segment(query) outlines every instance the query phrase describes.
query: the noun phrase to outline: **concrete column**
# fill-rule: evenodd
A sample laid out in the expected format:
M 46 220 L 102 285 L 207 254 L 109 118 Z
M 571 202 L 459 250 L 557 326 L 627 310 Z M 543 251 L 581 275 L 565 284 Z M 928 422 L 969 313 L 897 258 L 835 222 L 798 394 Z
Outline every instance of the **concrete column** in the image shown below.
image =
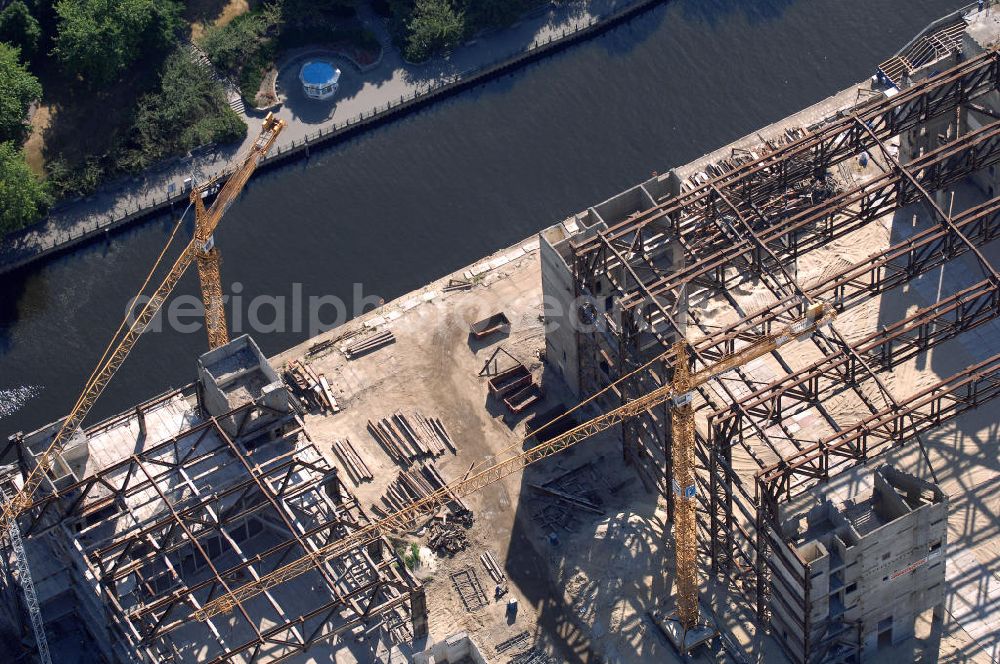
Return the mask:
M 135 412 L 137 417 L 139 428 L 139 436 L 142 441 L 147 437 L 147 428 L 144 413 L 141 408 L 141 406 L 135 406 Z
M 945 605 L 943 602 L 934 606 L 932 610 L 932 623 L 935 627 L 943 625 L 944 619 L 945 609 Z

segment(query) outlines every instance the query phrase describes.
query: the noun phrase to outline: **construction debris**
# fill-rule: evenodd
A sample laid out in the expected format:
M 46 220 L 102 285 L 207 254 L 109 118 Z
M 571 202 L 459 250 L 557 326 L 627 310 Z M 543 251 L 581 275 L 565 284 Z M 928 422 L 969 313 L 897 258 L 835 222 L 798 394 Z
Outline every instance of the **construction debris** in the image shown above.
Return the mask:
M 363 481 L 372 481 L 374 476 L 362 458 L 348 439 L 338 440 L 334 441 L 332 446 L 335 453 L 344 466 L 356 487 Z
M 318 410 L 333 413 L 340 412 L 340 407 L 324 374 L 316 373 L 309 364 L 294 360 L 287 365 L 285 372 L 286 381 L 293 390 L 306 410 Z
M 547 494 L 568 503 L 573 506 L 598 514 L 604 513 L 595 505 L 588 501 L 566 493 L 554 488 L 533 484 L 528 484 L 531 488 Z
M 435 458 L 445 454 L 446 449 L 456 454 L 457 448 L 441 421 L 436 418 L 426 418 L 418 411 L 409 417 L 397 410 L 393 415 L 375 422 L 368 420 L 367 425 L 368 431 L 394 461 L 405 467 L 411 462 L 423 458 Z
M 393 334 L 390 330 L 384 330 L 373 335 L 364 338 L 350 345 L 343 346 L 342 350 L 348 359 L 355 359 L 395 342 L 395 338 Z
M 532 518 L 540 527 L 544 531 L 552 533 L 557 529 L 561 529 L 567 532 L 572 532 L 575 528 L 578 522 L 574 515 L 574 511 L 567 508 L 562 504 L 545 503 L 532 510 Z
M 443 293 L 444 292 L 465 291 L 470 289 L 475 285 L 471 282 L 463 279 L 450 278 L 447 285 L 442 288 Z
M 312 357 L 320 356 L 325 354 L 337 347 L 339 343 L 357 336 L 363 332 L 365 329 L 360 327 L 344 333 L 334 338 L 320 341 L 310 346 L 306 353 L 307 356 Z
M 428 539 L 428 546 L 440 555 L 453 555 L 467 548 L 469 543 L 466 531 L 460 524 L 453 522 L 444 522 L 436 521 L 431 526 Z
M 597 514 L 605 513 L 600 509 L 601 501 L 599 495 L 602 489 L 610 491 L 610 488 L 594 467 L 593 463 L 589 462 L 568 470 L 542 484 L 527 484 L 533 489 L 559 501 L 548 502 L 533 510 L 532 517 L 541 526 L 551 532 L 560 529 L 570 533 L 580 522 L 576 517 L 580 509 Z
M 399 471 L 395 480 L 389 484 L 381 499 L 385 509 L 374 505 L 373 510 L 383 516 L 400 510 L 416 501 L 423 499 L 446 486 L 446 483 L 433 463 L 425 463 L 417 467 Z M 447 505 L 449 513 L 448 522 L 470 527 L 472 523 L 472 512 L 460 498 L 450 493 Z
M 740 166 L 757 160 L 777 150 L 782 146 L 800 139 L 808 133 L 805 129 L 798 127 L 794 128 L 786 128 L 783 133 L 772 140 L 766 140 L 761 137 L 761 145 L 753 150 L 734 148 L 729 158 L 723 158 L 716 162 L 707 164 L 703 171 L 696 172 L 681 183 L 682 191 L 686 191 L 697 188 L 712 179 L 734 170 Z

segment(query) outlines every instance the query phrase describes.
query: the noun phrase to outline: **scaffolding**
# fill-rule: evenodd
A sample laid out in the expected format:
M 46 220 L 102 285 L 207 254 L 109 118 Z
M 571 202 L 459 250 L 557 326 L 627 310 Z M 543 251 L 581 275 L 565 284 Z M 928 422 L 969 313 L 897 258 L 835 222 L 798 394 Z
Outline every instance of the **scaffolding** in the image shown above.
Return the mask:
M 699 538 L 712 569 L 756 614 L 760 628 L 769 621 L 769 584 L 783 582 L 770 557 L 793 556 L 777 525 L 781 503 L 904 442 L 921 443 L 921 434 L 1000 395 L 1000 356 L 992 357 L 898 400 L 884 384 L 887 373 L 912 357 L 997 318 L 1000 313 L 1000 277 L 979 248 L 1000 235 L 1000 196 L 951 215 L 935 195 L 1000 162 L 1000 123 L 978 103 L 1000 86 L 1000 58 L 991 49 L 888 97 L 879 95 L 797 133 L 782 145 L 766 142 L 758 154 L 747 154 L 657 198 L 647 187 L 649 203 L 601 224 L 573 243 L 569 263 L 582 321 L 600 321 L 599 332 L 576 334 L 580 391 L 587 394 L 663 354 L 664 360 L 626 380 L 604 406 L 635 398 L 671 381 L 675 355 L 670 348 L 677 339 L 703 337 L 690 348 L 695 371 L 801 316 L 810 302 L 827 301 L 843 313 L 960 258 L 976 263 L 982 279 L 953 293 L 941 292 L 933 305 L 915 311 L 861 339 L 845 339 L 835 328 L 812 336 L 810 355 L 820 358 L 797 369 L 778 351 L 770 357 L 785 373 L 767 385 L 755 380 L 747 369 L 737 369 L 710 389 L 700 389 L 699 415 L 708 425 L 697 435 Z M 798 259 L 878 220 L 917 206 L 929 211 L 933 223 L 860 262 L 830 269 L 806 285 L 797 280 Z M 648 411 L 622 428 L 624 457 L 667 498 L 669 518 L 674 519 L 675 499 L 669 482 L 673 469 L 669 440 L 669 415 L 662 408 Z M 863 153 L 871 154 L 883 172 L 857 184 L 851 176 L 834 184 L 830 176 Z M 734 321 L 719 328 L 707 324 L 690 298 L 693 294 L 725 303 Z M 771 294 L 764 306 L 750 310 L 732 292 L 749 274 Z M 801 434 L 793 417 L 809 407 L 834 433 L 817 441 Z M 840 421 L 823 403 L 847 391 L 863 411 L 857 421 Z M 733 468 L 735 449 L 757 467 L 749 480 Z M 903 160 L 885 142 L 901 135 Z M 963 132 L 965 116 L 975 110 L 979 122 Z M 806 644 L 805 653 L 818 652 L 821 644 Z M 939 133 L 926 129 L 934 124 L 947 129 Z M 806 611 L 789 612 L 808 622 Z

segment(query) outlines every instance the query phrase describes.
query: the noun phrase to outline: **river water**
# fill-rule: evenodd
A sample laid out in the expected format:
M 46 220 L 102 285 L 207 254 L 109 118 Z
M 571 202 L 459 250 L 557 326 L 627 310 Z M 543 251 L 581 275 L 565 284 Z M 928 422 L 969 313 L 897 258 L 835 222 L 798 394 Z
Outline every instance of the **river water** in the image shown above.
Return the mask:
M 222 251 L 225 289 L 241 298 L 239 326 L 247 332 L 251 303 L 259 296 L 285 297 L 285 315 L 276 331 L 254 334 L 265 354 L 274 354 L 308 337 L 308 298 L 335 296 L 351 304 L 355 291 L 389 300 L 448 273 L 670 167 L 684 163 L 870 76 L 875 67 L 930 21 L 965 3 L 949 0 L 678 0 L 653 10 L 597 38 L 312 157 L 309 161 L 255 177 L 241 199 L 229 210 L 216 238 Z M 173 226 L 172 220 L 164 217 L 16 275 L 0 277 L 0 436 L 35 428 L 66 414 Z M 203 331 L 180 332 L 167 327 L 143 337 L 92 413 L 90 423 L 195 378 L 195 358 L 207 347 Z M 174 294 L 196 300 L 198 279 L 191 269 Z M 273 307 L 265 303 L 257 311 L 262 322 L 273 322 Z M 293 319 L 296 298 L 303 303 L 303 316 Z M 335 309 L 327 307 L 320 319 L 329 323 Z

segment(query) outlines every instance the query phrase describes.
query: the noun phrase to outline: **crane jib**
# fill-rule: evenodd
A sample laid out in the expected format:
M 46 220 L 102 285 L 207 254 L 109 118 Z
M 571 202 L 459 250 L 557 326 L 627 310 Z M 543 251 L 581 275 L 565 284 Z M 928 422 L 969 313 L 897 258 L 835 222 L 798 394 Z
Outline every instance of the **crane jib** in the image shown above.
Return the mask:
M 211 601 L 191 614 L 194 619 L 203 621 L 217 615 L 229 612 L 238 604 L 313 569 L 318 565 L 401 529 L 418 516 L 432 512 L 452 495 L 464 497 L 594 436 L 655 406 L 671 402 L 676 398 L 681 401 L 671 412 L 692 411 L 693 394 L 696 389 L 724 372 L 770 353 L 777 347 L 776 340 L 794 333 L 794 339 L 814 330 L 834 319 L 836 312 L 829 304 L 811 305 L 805 317 L 792 323 L 776 335 L 769 335 L 687 378 L 686 389 L 680 390 L 674 385 L 666 384 L 535 446 L 463 479 L 449 483 L 432 494 L 323 547 Z M 683 482 L 678 481 L 676 486 L 685 508 L 692 506 L 697 493 L 693 479 L 685 477 Z M 689 568 L 697 565 L 694 556 L 681 556 L 685 561 L 687 585 L 696 584 L 697 574 Z M 686 614 L 691 619 L 697 618 L 697 602 L 689 590 Z M 692 526 L 685 529 L 684 542 L 695 542 L 695 533 Z M 693 434 L 684 437 L 693 446 Z M 683 548 L 693 551 L 695 545 L 685 544 Z M 687 416 L 687 421 L 693 424 L 693 417 Z

